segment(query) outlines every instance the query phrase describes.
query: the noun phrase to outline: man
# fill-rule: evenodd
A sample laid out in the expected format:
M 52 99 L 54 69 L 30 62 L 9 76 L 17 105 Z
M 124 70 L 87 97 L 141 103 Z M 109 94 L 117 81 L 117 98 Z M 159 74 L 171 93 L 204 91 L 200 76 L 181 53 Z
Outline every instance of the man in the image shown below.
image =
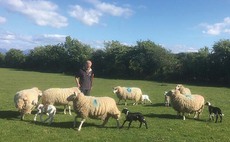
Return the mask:
M 90 96 L 90 92 L 92 88 L 92 84 L 94 76 L 93 70 L 91 69 L 92 63 L 90 60 L 87 60 L 84 67 L 77 72 L 75 76 L 75 80 L 77 85 L 84 95 L 89 96 Z

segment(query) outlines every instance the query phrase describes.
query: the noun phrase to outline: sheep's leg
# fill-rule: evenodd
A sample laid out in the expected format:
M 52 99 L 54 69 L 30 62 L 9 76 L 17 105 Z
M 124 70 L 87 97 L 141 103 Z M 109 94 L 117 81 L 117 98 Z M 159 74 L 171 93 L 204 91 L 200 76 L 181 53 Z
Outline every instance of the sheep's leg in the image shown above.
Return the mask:
M 82 119 L 78 129 L 78 131 L 80 131 L 82 126 L 85 121 L 85 119 Z
M 116 119 L 117 124 L 117 128 L 119 128 L 120 125 L 119 120 L 120 119 Z
M 44 113 L 40 113 L 40 121 L 43 122 L 42 116 L 43 114 Z
M 66 114 L 66 109 L 67 105 L 64 105 L 64 114 Z
M 111 116 L 107 116 L 103 122 L 102 126 L 104 127 L 107 123 L 110 117 Z
M 71 110 L 71 106 L 69 104 L 68 108 L 69 112 L 69 115 L 72 115 Z
M 183 112 L 182 114 L 183 118 L 183 120 L 185 120 L 185 116 Z
M 77 115 L 76 117 L 75 115 L 73 127 L 75 128 L 76 126 Z
M 36 120 L 38 113 L 36 113 L 34 117 L 34 121 L 36 121 Z
M 152 105 L 152 102 L 149 98 L 148 100 Z

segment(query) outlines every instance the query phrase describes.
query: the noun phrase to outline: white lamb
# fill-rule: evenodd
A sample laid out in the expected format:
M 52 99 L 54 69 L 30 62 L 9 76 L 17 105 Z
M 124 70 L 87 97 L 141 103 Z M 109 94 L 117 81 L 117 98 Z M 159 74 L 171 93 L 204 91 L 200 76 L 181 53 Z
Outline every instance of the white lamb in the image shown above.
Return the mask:
M 72 115 L 71 112 L 71 108 L 72 102 L 67 101 L 67 99 L 71 94 L 72 96 L 73 92 L 79 92 L 81 91 L 77 88 L 79 87 L 73 87 L 71 88 L 52 88 L 48 89 L 43 92 L 42 100 L 42 104 L 47 105 L 56 105 L 54 106 L 64 105 L 64 114 L 66 114 L 66 109 L 68 106 L 69 114 Z
M 184 121 L 185 119 L 185 115 L 183 114 L 187 113 L 192 114 L 190 113 L 195 113 L 194 118 L 200 119 L 199 118 L 200 113 L 203 111 L 205 101 L 203 96 L 197 94 L 189 95 L 185 95 L 181 94 L 179 90 L 172 90 L 168 92 L 167 95 L 170 96 L 171 102 L 173 109 L 177 111 L 178 114 L 182 113 L 183 119 Z
M 103 122 L 102 126 L 104 126 L 108 121 L 110 117 L 113 117 L 117 122 L 117 126 L 119 129 L 119 124 L 120 112 L 117 107 L 116 103 L 114 99 L 109 97 L 102 97 L 84 96 L 84 94 L 82 93 L 73 92 L 75 93 L 67 98 L 68 101 L 73 101 L 73 107 L 76 114 L 74 121 L 74 126 L 75 128 L 77 116 L 81 118 L 81 122 L 78 128 L 78 131 L 80 131 L 83 124 L 88 117 L 94 119 L 99 119 L 103 120 Z
M 34 121 L 36 121 L 37 115 L 40 115 L 40 121 L 45 123 L 46 122 L 49 120 L 50 120 L 48 124 L 51 124 L 53 121 L 54 117 L 56 113 L 56 107 L 52 105 L 48 105 L 44 106 L 43 104 L 39 104 L 37 107 L 37 111 L 38 110 L 36 114 L 35 113 Z M 46 113 L 48 116 L 48 118 L 43 121 L 42 117 L 43 113 Z
M 133 105 L 137 105 L 139 101 L 140 103 L 142 100 L 142 92 L 140 88 L 134 87 L 124 87 L 118 86 L 113 88 L 113 93 L 116 94 L 119 100 L 118 103 L 119 105 L 120 100 L 125 100 L 125 105 L 127 105 L 126 99 L 127 100 L 134 100 L 135 102 L 134 101 Z
M 167 95 L 168 92 L 166 90 L 164 93 L 164 103 L 166 107 L 169 107 L 171 105 L 170 102 L 170 96 Z
M 143 94 L 142 97 L 142 103 L 144 103 L 144 105 L 147 101 L 151 103 L 152 105 L 152 102 L 147 94 Z
M 18 110 L 20 112 L 20 116 L 21 120 L 25 120 L 24 119 L 25 114 L 31 114 L 31 112 L 34 108 L 35 106 L 31 103 L 34 102 L 38 102 L 39 98 L 42 96 L 42 91 L 37 88 L 38 87 L 34 87 L 30 89 L 25 89 L 17 92 L 14 97 L 14 100 L 15 106 Z
M 175 89 L 180 91 L 181 94 L 186 95 L 192 95 L 192 94 L 189 88 L 185 88 L 182 84 L 178 84 Z

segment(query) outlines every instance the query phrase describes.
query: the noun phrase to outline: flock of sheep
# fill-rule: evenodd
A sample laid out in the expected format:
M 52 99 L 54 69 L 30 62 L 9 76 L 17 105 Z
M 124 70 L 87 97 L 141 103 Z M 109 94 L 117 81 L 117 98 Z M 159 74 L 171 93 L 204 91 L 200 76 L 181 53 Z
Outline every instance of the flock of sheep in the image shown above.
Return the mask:
M 25 89 L 17 92 L 14 98 L 15 107 L 17 108 L 20 113 L 21 120 L 25 119 L 24 118 L 25 114 L 31 114 L 31 112 L 35 107 L 38 110 L 34 117 L 35 122 L 37 115 L 40 115 L 40 120 L 45 122 L 49 120 L 49 124 L 51 124 L 55 115 L 56 111 L 56 106 L 63 105 L 64 107 L 64 112 L 66 115 L 66 110 L 68 106 L 70 116 L 71 114 L 71 105 L 77 115 L 74 119 L 74 127 L 75 127 L 77 117 L 81 118 L 81 122 L 79 128 L 78 126 L 78 131 L 80 131 L 83 124 L 87 118 L 98 119 L 103 120 L 103 126 L 107 123 L 110 117 L 116 119 L 117 123 L 117 127 L 119 127 L 119 120 L 121 113 L 117 106 L 121 100 L 125 100 L 125 105 L 127 105 L 126 100 L 132 100 L 134 101 L 133 105 L 143 102 L 148 101 L 152 103 L 148 95 L 143 95 L 141 89 L 136 87 L 124 87 L 118 86 L 113 88 L 113 92 L 117 95 L 118 99 L 118 103 L 116 103 L 114 99 L 110 97 L 103 97 L 85 96 L 77 87 L 67 88 L 51 88 L 44 91 L 40 90 L 36 87 L 29 89 Z M 204 107 L 205 103 L 204 97 L 200 95 L 196 94 L 191 94 L 191 91 L 187 88 L 180 84 L 178 84 L 175 88 L 165 93 L 165 105 L 167 106 L 171 105 L 178 115 L 182 115 L 185 121 L 185 113 L 191 114 L 194 113 L 194 118 L 198 118 Z M 46 114 L 49 116 L 46 120 L 42 120 L 42 114 Z M 41 103 L 38 102 L 41 97 Z

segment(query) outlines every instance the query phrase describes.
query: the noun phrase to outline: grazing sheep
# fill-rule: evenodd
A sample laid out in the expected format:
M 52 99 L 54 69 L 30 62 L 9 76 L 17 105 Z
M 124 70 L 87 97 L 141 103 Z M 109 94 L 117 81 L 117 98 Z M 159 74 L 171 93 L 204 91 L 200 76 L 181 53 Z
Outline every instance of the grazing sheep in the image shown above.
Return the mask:
M 167 91 L 165 91 L 164 94 L 164 103 L 166 107 L 169 107 L 171 105 L 170 102 L 170 96 L 166 95 L 167 93 Z
M 124 87 L 118 86 L 113 88 L 113 93 L 116 94 L 119 100 L 118 103 L 119 105 L 120 100 L 125 100 L 125 105 L 127 105 L 126 99 L 127 100 L 135 100 L 135 103 L 134 101 L 133 105 L 137 105 L 139 101 L 140 103 L 142 100 L 142 92 L 140 88 L 132 87 Z
M 192 94 L 189 88 L 185 88 L 182 84 L 178 84 L 175 89 L 180 91 L 181 94 L 186 95 L 192 95 Z
M 14 97 L 14 100 L 15 106 L 18 110 L 20 112 L 20 116 L 21 120 L 25 120 L 24 119 L 25 114 L 31 114 L 31 112 L 34 108 L 35 107 L 32 103 L 32 102 L 36 102 L 37 103 L 39 99 L 42 95 L 42 91 L 37 88 L 38 87 L 34 87 L 30 89 L 25 89 L 17 92 Z
M 126 108 L 122 110 L 122 114 L 123 112 L 126 116 L 126 119 L 125 120 L 120 128 L 122 128 L 124 124 L 128 121 L 129 121 L 128 129 L 129 129 L 132 122 L 133 121 L 137 121 L 137 119 L 140 123 L 139 129 L 140 128 L 141 128 L 143 122 L 145 125 L 147 130 L 148 128 L 147 123 L 142 113 L 138 112 L 131 112 Z
M 74 94 L 68 97 L 67 100 L 69 101 L 73 101 L 73 107 L 76 114 L 74 121 L 74 128 L 76 125 L 76 121 L 77 117 L 80 117 L 81 118 L 81 122 L 78 128 L 78 131 L 80 131 L 83 124 L 88 117 L 94 119 L 99 119 L 103 120 L 103 122 L 102 126 L 104 126 L 108 121 L 110 117 L 113 117 L 117 122 L 117 126 L 119 129 L 119 124 L 120 112 L 117 107 L 116 103 L 114 99 L 109 97 L 100 97 L 86 96 L 85 97 L 83 93 L 74 92 Z
M 218 114 L 220 117 L 220 122 L 222 122 L 222 116 L 224 116 L 224 115 L 219 107 L 216 107 L 212 106 L 210 102 L 207 102 L 204 104 L 208 106 L 209 114 L 209 120 L 214 120 L 214 116 L 213 115 L 217 116 L 216 117 L 215 123 L 217 123 L 218 119 Z
M 46 121 L 50 120 L 48 124 L 50 125 L 53 121 L 54 117 L 56 113 L 56 107 L 52 105 L 46 105 L 44 106 L 43 104 L 39 104 L 37 107 L 37 111 L 38 110 L 36 114 L 35 113 L 34 121 L 36 121 L 37 115 L 40 115 L 40 121 L 43 122 L 48 122 Z M 48 118 L 43 121 L 42 117 L 43 113 L 46 113 L 48 116 Z
M 42 100 L 42 104 L 47 105 L 53 105 L 57 106 L 60 105 L 64 105 L 64 114 L 66 114 L 66 109 L 68 105 L 69 114 L 72 115 L 71 112 L 71 107 L 72 103 L 68 101 L 67 100 L 68 97 L 74 93 L 72 92 L 80 92 L 79 88 L 77 87 L 73 87 L 71 88 L 52 88 L 48 89 L 43 92 Z
M 142 97 L 142 103 L 144 103 L 144 105 L 147 101 L 151 103 L 152 105 L 152 102 L 147 94 L 143 94 Z
M 204 97 L 200 95 L 182 95 L 179 90 L 172 90 L 168 92 L 167 95 L 170 96 L 171 102 L 173 109 L 177 111 L 178 114 L 182 113 L 183 119 L 184 120 L 185 120 L 185 116 L 184 113 L 195 113 L 194 118 L 198 118 L 199 120 L 199 116 L 202 111 L 203 110 L 205 101 L 204 102 Z

